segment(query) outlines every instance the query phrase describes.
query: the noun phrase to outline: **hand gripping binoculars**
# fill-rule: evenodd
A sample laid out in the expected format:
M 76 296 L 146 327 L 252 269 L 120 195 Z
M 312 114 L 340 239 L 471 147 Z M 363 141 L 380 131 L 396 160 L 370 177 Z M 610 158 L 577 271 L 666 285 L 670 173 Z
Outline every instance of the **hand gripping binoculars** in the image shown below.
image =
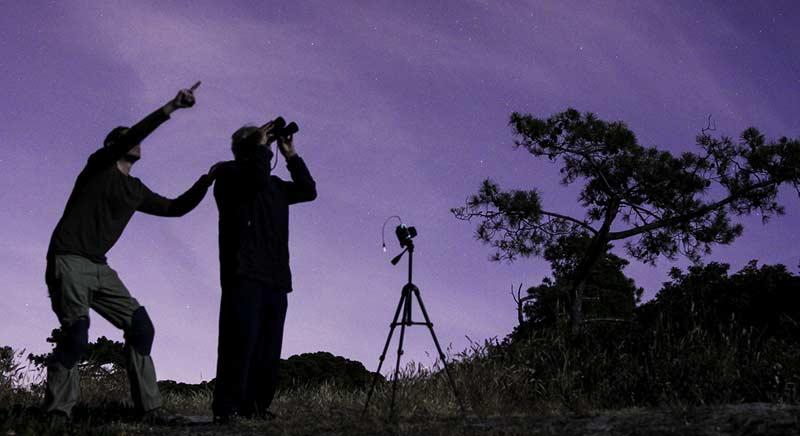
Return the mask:
M 300 127 L 294 122 L 292 122 L 287 125 L 283 117 L 279 116 L 258 128 L 266 134 L 269 142 L 270 142 L 280 137 L 288 137 L 298 132 Z

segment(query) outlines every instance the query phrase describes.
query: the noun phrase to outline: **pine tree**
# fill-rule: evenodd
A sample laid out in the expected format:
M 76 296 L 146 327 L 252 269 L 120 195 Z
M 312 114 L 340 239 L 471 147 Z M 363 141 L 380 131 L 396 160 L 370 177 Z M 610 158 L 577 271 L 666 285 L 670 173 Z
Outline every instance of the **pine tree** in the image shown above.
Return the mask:
M 493 259 L 513 261 L 520 257 L 541 256 L 564 236 L 586 235 L 590 243 L 572 269 L 569 288 L 570 319 L 574 331 L 580 330 L 584 316 L 582 308 L 588 277 L 614 241 L 622 241 L 629 256 L 652 265 L 661 256 L 672 259 L 681 254 L 696 262 L 715 244 L 730 244 L 742 233 L 743 225 L 733 222 L 732 217 L 758 213 L 764 221 L 785 211 L 776 198 L 781 185 L 791 185 L 800 195 L 800 141 L 783 138 L 769 143 L 756 128 L 747 128 L 736 142 L 728 137 L 714 138 L 705 130 L 695 138 L 701 153 L 686 152 L 676 156 L 669 152 L 640 145 L 632 131 L 621 121 L 609 122 L 598 119 L 594 114 L 569 109 L 545 119 L 536 118 L 529 114 L 512 113 L 509 121 L 516 135 L 515 148 L 526 150 L 536 157 L 544 157 L 561 165 L 562 185 L 582 184 L 578 201 L 587 210 L 584 217 L 575 217 L 544 208 L 537 189 L 502 191 L 496 183 L 488 179 L 484 181 L 478 192 L 470 197 L 465 206 L 451 209 L 457 219 L 479 221 L 475 238 L 495 248 Z

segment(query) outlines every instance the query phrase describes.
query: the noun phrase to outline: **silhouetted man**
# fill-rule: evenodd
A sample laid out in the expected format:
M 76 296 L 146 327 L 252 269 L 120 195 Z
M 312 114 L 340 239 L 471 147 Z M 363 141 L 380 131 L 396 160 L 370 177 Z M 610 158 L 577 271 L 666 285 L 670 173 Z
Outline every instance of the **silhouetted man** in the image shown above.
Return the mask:
M 159 421 L 171 417 L 161 408 L 162 402 L 150 353 L 154 337 L 154 327 L 145 309 L 130 294 L 116 273 L 106 262 L 106 254 L 119 238 L 135 211 L 159 216 L 179 217 L 194 209 L 204 197 L 213 180 L 213 169 L 199 178 L 189 190 L 174 200 L 155 194 L 137 178 L 130 176 L 131 167 L 141 156 L 140 142 L 169 118 L 173 111 L 195 105 L 193 93 L 199 82 L 190 89 L 181 90 L 176 97 L 130 128 L 120 126 L 112 130 L 105 139 L 103 147 L 92 154 L 78 176 L 64 212 L 53 233 L 48 251 L 46 277 L 52 307 L 61 325 L 52 360 L 48 365 L 44 410 L 56 417 L 68 417 L 79 396 L 79 376 L 77 367 L 88 344 L 89 312 L 90 308 L 125 333 L 128 372 L 134 405 L 148 421 Z
M 270 164 L 273 154 L 269 144 L 272 138 L 261 128 L 245 126 L 234 133 L 231 141 L 235 161 L 224 162 L 218 167 L 214 193 L 219 212 L 219 241 L 222 296 L 220 312 L 217 375 L 212 408 L 217 422 L 226 422 L 234 415 L 247 417 L 272 415 L 268 410 L 276 391 L 288 292 L 292 291 L 288 244 L 289 205 L 315 200 L 317 194 L 315 183 L 304 162 L 296 153 L 291 136 L 277 139 L 279 149 L 286 161 L 292 182 L 270 175 Z

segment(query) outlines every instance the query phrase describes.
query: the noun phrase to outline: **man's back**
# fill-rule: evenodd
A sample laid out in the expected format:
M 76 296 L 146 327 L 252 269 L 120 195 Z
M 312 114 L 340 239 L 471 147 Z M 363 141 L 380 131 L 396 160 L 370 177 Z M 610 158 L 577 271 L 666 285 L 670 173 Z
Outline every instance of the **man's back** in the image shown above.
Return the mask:
M 124 174 L 114 165 L 108 165 L 102 168 L 95 168 L 89 163 L 78 177 L 63 214 L 53 233 L 48 254 L 74 254 L 82 256 L 99 263 L 106 263 L 105 253 L 116 243 L 133 214 L 142 202 L 148 190 L 139 179 Z
M 292 290 L 288 243 L 289 237 L 289 205 L 303 201 L 312 201 L 316 196 L 315 183 L 302 159 L 298 157 L 289 160 L 288 165 L 292 178 L 291 183 L 270 175 L 269 160 L 264 155 L 252 160 L 226 162 L 218 168 L 214 192 L 219 212 L 219 239 L 221 279 L 223 288 L 237 276 L 255 279 L 271 287 L 288 292 Z
M 169 199 L 153 192 L 137 178 L 123 173 L 114 163 L 107 162 L 103 155 L 106 149 L 100 149 L 91 156 L 86 166 L 78 177 L 63 214 L 53 233 L 48 251 L 48 257 L 59 254 L 72 254 L 79 255 L 98 263 L 106 263 L 106 254 L 120 237 L 135 211 L 139 211 L 153 215 L 172 217 L 181 216 L 195 208 L 204 197 L 212 181 L 211 175 L 203 175 L 184 193 L 175 199 Z

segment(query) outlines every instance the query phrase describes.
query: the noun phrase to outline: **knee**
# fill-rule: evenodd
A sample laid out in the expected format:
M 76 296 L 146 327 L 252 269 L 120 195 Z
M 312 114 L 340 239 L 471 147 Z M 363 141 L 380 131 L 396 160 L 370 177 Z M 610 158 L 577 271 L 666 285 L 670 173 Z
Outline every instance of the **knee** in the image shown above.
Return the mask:
M 155 332 L 152 322 L 143 306 L 141 306 L 133 313 L 131 325 L 125 332 L 126 343 L 140 354 L 145 356 L 150 355 Z
M 89 319 L 81 317 L 70 325 L 62 326 L 57 348 L 54 353 L 55 359 L 67 369 L 71 369 L 80 361 L 88 346 L 88 341 Z

